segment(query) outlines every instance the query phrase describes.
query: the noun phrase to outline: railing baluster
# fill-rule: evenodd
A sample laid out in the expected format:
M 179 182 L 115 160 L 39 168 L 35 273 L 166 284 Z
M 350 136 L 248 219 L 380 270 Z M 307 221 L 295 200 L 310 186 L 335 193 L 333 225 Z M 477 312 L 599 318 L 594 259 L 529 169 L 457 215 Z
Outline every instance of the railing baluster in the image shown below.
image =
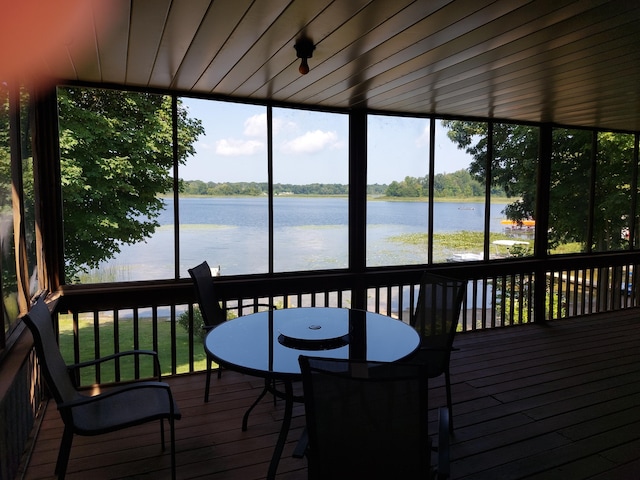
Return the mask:
M 484 286 L 483 303 L 484 306 L 483 311 L 483 317 L 481 325 L 482 329 L 490 328 L 495 326 L 495 319 L 499 311 L 503 310 L 503 308 L 499 307 L 497 300 L 501 286 L 497 276 L 493 277 L 491 283 L 492 287 L 490 290 L 489 285 Z M 490 309 L 491 313 L 489 313 L 489 309 L 486 308 L 487 305 L 491 305 Z
M 114 353 L 120 353 L 119 337 L 120 339 L 120 331 L 119 310 L 113 310 L 113 349 Z M 114 379 L 117 383 L 121 381 L 121 365 L 120 358 L 116 358 L 114 365 Z
M 101 358 L 100 341 L 100 328 L 99 313 L 96 309 L 93 313 L 93 327 L 94 349 L 94 358 Z M 101 365 L 97 364 L 95 368 L 95 382 L 99 384 L 101 381 Z
M 171 343 L 171 357 L 172 361 L 171 368 L 172 375 L 175 375 L 177 372 L 177 357 L 178 359 L 177 350 L 176 327 L 176 306 L 171 304 L 170 309 Z
M 548 312 L 546 318 L 547 320 L 553 318 L 555 314 L 555 307 L 557 296 L 557 292 L 558 276 L 561 272 L 552 272 L 550 285 L 549 292 L 550 297 L 549 300 L 549 305 Z
M 578 314 L 578 297 L 580 282 L 578 279 L 580 276 L 580 271 L 576 268 L 573 272 L 573 308 L 572 312 L 574 316 Z
M 577 305 L 575 311 L 575 315 L 582 314 L 586 312 L 586 291 L 587 289 L 586 284 L 587 274 L 585 269 L 577 269 L 576 272 L 576 301 Z
M 527 274 L 528 284 L 527 289 L 528 301 L 527 303 L 528 307 L 527 316 L 528 322 L 534 322 L 534 311 L 533 307 L 534 303 L 535 285 L 535 280 L 534 282 L 535 277 L 532 273 Z
M 140 342 L 139 319 L 139 312 L 138 308 L 133 308 L 133 350 L 140 350 Z M 140 360 L 137 355 L 134 358 L 134 378 L 140 378 Z
M 188 304 L 188 329 L 187 333 L 189 356 L 189 372 L 194 372 L 194 359 L 195 355 L 194 346 L 194 339 L 196 335 L 194 324 L 194 315 L 195 309 L 193 308 L 193 304 Z M 154 316 L 154 326 L 157 319 Z M 155 308 L 154 311 L 155 314 Z
M 158 325 L 158 307 L 153 305 L 152 310 L 152 350 L 158 352 L 159 348 Z M 193 310 L 191 303 L 189 307 Z M 193 329 L 193 322 L 191 327 Z M 162 369 L 162 364 L 161 367 Z
M 477 329 L 477 310 L 476 305 L 477 307 L 478 289 L 478 282 L 481 280 L 475 280 L 471 283 L 473 284 L 472 309 L 472 317 L 471 330 L 474 331 Z M 482 280 L 483 284 L 487 280 Z

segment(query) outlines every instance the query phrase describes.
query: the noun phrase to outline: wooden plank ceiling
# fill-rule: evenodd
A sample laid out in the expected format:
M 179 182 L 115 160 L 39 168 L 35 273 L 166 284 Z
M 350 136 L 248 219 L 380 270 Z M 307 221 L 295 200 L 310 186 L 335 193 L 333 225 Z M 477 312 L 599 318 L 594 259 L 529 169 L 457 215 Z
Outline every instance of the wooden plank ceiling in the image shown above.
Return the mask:
M 538 1 L 514 0 L 417 0 L 93 0 L 92 37 L 88 45 L 65 44 L 65 60 L 48 63 L 48 73 L 63 80 L 174 90 L 195 95 L 210 95 L 344 109 L 364 109 L 415 114 L 460 115 L 640 131 L 640 3 L 635 1 L 561 0 Z M 308 75 L 299 75 L 294 43 L 304 34 L 316 44 Z M 108 15 L 103 12 L 104 1 L 114 8 Z

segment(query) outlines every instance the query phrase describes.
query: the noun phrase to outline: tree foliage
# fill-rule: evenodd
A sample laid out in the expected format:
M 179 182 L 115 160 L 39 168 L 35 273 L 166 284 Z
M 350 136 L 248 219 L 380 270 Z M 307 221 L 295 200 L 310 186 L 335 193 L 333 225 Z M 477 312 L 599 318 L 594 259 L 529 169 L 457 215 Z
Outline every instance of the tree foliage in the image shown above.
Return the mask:
M 493 157 L 490 182 L 491 188 L 500 188 L 507 198 L 516 198 L 516 200 L 507 206 L 504 213 L 510 219 L 518 221 L 534 217 L 536 182 L 536 166 L 538 158 L 538 129 L 530 126 L 510 124 L 493 124 Z M 488 124 L 481 122 L 443 121 L 443 125 L 449 129 L 447 136 L 455 143 L 473 157 L 468 171 L 480 184 L 485 185 L 487 177 Z
M 404 180 L 399 182 L 397 181 L 392 181 L 386 191 L 386 195 L 390 197 L 424 197 L 428 196 L 428 186 L 427 177 L 418 178 L 406 176 Z
M 593 132 L 586 130 L 554 128 L 552 132 L 552 148 L 549 217 L 549 239 L 550 247 L 578 241 L 585 249 L 591 241 L 591 248 L 598 250 L 609 250 L 623 247 L 626 241 L 621 233 L 628 224 L 631 202 L 630 186 L 632 171 L 633 135 L 598 133 L 595 178 L 596 192 L 594 210 L 593 238 L 587 239 L 587 224 L 589 216 L 593 150 Z M 488 123 L 479 122 L 443 121 L 450 139 L 473 157 L 469 171 L 482 184 L 488 179 L 492 187 L 502 188 L 507 196 L 515 200 L 504 209 L 507 218 L 516 221 L 537 217 L 535 209 L 539 142 L 539 129 L 534 126 L 493 123 L 492 149 L 493 153 L 489 171 L 487 167 L 487 156 L 489 137 Z
M 205 182 L 201 180 L 183 180 L 183 193 L 190 195 L 230 196 L 237 195 L 252 196 L 267 195 L 269 191 L 267 182 L 239 182 L 227 183 Z M 484 186 L 470 175 L 466 170 L 461 170 L 448 174 L 438 174 L 434 176 L 435 197 L 463 198 L 478 197 L 484 196 Z M 389 185 L 383 184 L 373 184 L 367 186 L 367 194 L 377 196 L 423 198 L 427 198 L 429 185 L 428 176 L 418 178 L 408 176 L 400 181 L 392 181 Z M 274 195 L 284 195 L 288 194 L 301 195 L 335 195 L 346 196 L 349 192 L 349 185 L 339 184 L 325 184 L 316 183 L 303 185 L 291 184 L 273 184 Z M 500 190 L 496 188 L 496 193 L 501 194 Z
M 233 195 L 254 196 L 267 195 L 269 191 L 269 187 L 267 182 L 225 182 L 221 183 L 213 182 L 206 182 L 199 180 L 188 180 L 182 182 L 183 186 L 182 192 L 188 195 L 233 196 Z M 313 184 L 293 185 L 295 184 L 273 184 L 273 190 L 275 195 L 295 194 L 298 195 L 339 195 L 343 196 L 348 195 L 348 185 L 338 184 L 322 184 L 317 183 Z
M 434 198 L 460 198 L 483 197 L 485 193 L 484 185 L 471 175 L 467 170 L 462 169 L 452 173 L 439 173 L 434 176 Z M 392 181 L 386 191 L 386 195 L 390 197 L 428 197 L 429 191 L 429 175 L 418 178 L 407 176 L 403 181 Z M 499 195 L 504 193 L 499 189 L 494 192 Z
M 66 273 L 69 280 L 75 278 L 79 272 L 94 268 L 120 251 L 122 245 L 139 242 L 150 236 L 158 225 L 157 218 L 163 208 L 163 201 L 157 196 L 172 189 L 173 146 L 171 97 L 154 94 L 80 88 L 60 88 L 59 93 L 59 114 Z M 178 159 L 181 164 L 194 152 L 193 144 L 203 131 L 201 121 L 187 117 L 187 111 L 178 104 Z

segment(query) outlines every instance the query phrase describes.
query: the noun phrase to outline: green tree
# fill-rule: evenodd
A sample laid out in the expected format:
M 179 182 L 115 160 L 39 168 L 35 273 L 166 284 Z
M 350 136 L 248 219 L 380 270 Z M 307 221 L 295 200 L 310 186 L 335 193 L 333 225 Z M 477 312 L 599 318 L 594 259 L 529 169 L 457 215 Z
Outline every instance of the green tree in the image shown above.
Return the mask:
M 192 180 L 194 181 L 185 182 L 183 183 L 184 187 L 183 191 L 187 194 L 194 195 L 203 195 L 207 194 L 208 187 L 206 183 L 201 180 Z
M 425 183 L 422 179 L 408 176 L 406 176 L 402 182 L 392 181 L 388 188 L 387 187 L 386 195 L 392 197 L 419 197 L 426 196 L 426 192 L 423 192 L 423 184 Z
M 491 166 L 491 186 L 499 188 L 501 194 L 516 200 L 507 206 L 504 213 L 511 220 L 519 221 L 534 217 L 536 184 L 536 167 L 538 159 L 538 129 L 532 126 L 509 124 L 493 124 L 493 160 Z M 441 122 L 449 130 L 447 135 L 455 143 L 473 157 L 468 171 L 482 185 L 486 184 L 487 174 L 486 163 L 488 139 L 488 124 L 481 122 L 452 121 Z
M 588 243 L 586 234 L 589 215 L 589 190 L 594 143 L 591 131 L 556 128 L 552 131 L 552 155 L 549 215 L 549 242 L 551 249 L 560 244 L 579 242 L 587 249 Z M 633 135 L 602 133 L 598 135 L 598 146 L 596 172 L 596 188 L 592 248 L 599 250 L 607 250 L 624 247 L 626 241 L 620 233 L 628 223 L 631 201 L 630 183 L 633 146 Z M 504 212 L 508 219 L 519 221 L 535 217 L 536 185 L 539 143 L 539 129 L 533 126 L 495 123 L 493 127 L 493 157 L 491 165 L 491 186 L 503 189 L 507 196 L 515 200 L 506 207 Z M 468 171 L 484 184 L 488 176 L 487 168 L 488 124 L 479 122 L 443 121 L 450 139 L 474 158 Z
M 630 134 L 623 134 L 607 132 L 600 132 L 597 141 L 598 149 L 595 175 L 596 179 L 596 186 L 594 210 L 594 235 L 592 246 L 593 250 L 604 251 L 626 248 L 628 244 L 628 240 L 623 234 L 630 226 L 629 218 L 635 215 L 631 210 L 632 193 L 631 188 L 633 169 L 634 147 L 634 136 Z M 634 233 L 638 239 L 638 230 Z
M 587 225 L 589 214 L 589 190 L 592 153 L 592 135 L 590 131 L 578 130 L 554 129 L 553 136 L 549 222 L 550 227 L 549 236 L 550 247 L 554 249 L 557 245 L 575 242 L 579 242 L 584 250 L 587 245 Z
M 434 176 L 434 197 L 438 198 L 451 197 L 463 198 L 466 197 L 479 197 L 484 196 L 484 186 L 467 171 L 463 169 L 452 173 L 439 173 Z M 418 178 L 408 176 L 402 181 L 392 181 L 386 189 L 385 195 L 391 197 L 428 197 L 429 187 L 429 175 Z M 496 193 L 504 195 L 500 189 L 496 189 Z
M 172 114 L 171 97 L 152 94 L 82 88 L 59 88 L 59 113 L 66 272 L 68 281 L 77 278 L 78 273 L 94 268 L 120 251 L 122 245 L 139 242 L 150 236 L 158 225 L 157 218 L 165 206 L 158 195 L 170 191 L 172 187 L 171 169 L 173 165 Z M 181 164 L 194 152 L 193 144 L 204 131 L 200 120 L 188 118 L 186 110 L 178 103 L 178 157 Z

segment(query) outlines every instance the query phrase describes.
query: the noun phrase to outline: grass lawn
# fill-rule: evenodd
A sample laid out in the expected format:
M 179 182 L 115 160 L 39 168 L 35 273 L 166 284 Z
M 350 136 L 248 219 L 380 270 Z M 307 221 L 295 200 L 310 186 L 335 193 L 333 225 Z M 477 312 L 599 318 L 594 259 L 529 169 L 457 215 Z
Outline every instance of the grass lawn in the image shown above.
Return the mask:
M 94 351 L 95 328 L 92 315 L 84 315 L 79 317 L 78 334 L 80 341 L 80 361 L 86 361 L 114 353 L 114 334 L 116 326 L 111 315 L 101 315 L 99 322 L 99 352 Z M 157 348 L 162 374 L 171 374 L 172 324 L 170 317 L 159 317 L 157 324 Z M 60 349 L 67 364 L 74 364 L 73 351 L 73 324 L 71 315 L 59 315 L 60 341 Z M 175 325 L 177 373 L 189 373 L 189 347 L 188 334 L 179 324 Z M 119 345 L 119 351 L 134 350 L 134 322 L 132 318 L 121 318 L 117 321 Z M 142 317 L 138 319 L 138 334 L 139 344 L 137 348 L 143 350 L 153 350 L 153 325 L 151 317 Z M 201 340 L 196 337 L 193 342 L 194 358 L 194 371 L 206 369 L 206 358 Z M 120 360 L 121 380 L 134 379 L 134 364 L 133 357 L 126 357 Z M 101 366 L 100 384 L 115 381 L 115 362 L 106 362 Z M 91 385 L 96 383 L 95 368 L 89 367 L 81 370 L 81 385 Z M 152 376 L 152 364 L 149 356 L 142 356 L 140 364 L 141 378 Z

